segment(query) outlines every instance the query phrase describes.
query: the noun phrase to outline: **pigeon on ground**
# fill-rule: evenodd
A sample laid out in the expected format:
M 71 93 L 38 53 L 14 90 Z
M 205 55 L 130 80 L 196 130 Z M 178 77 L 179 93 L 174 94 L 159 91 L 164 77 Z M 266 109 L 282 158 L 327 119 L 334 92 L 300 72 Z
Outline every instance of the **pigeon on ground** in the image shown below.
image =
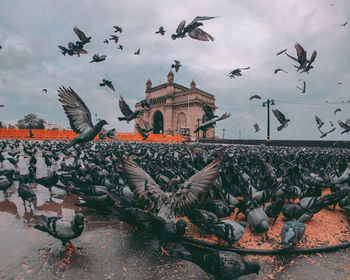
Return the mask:
M 96 53 L 95 55 L 94 53 L 92 60 L 91 59 L 90 63 L 96 62 L 97 63 L 105 60 L 107 56 L 105 55 L 101 55 L 100 57 L 100 55 Z
M 276 56 L 277 56 L 287 51 L 287 49 L 285 49 L 281 51 L 276 54 Z
M 172 34 L 171 37 L 174 41 L 177 38 L 183 38 L 186 36 L 186 32 L 192 39 L 194 39 L 202 41 L 210 41 L 208 40 L 214 41 L 214 38 L 209 34 L 197 27 L 204 25 L 200 21 L 213 19 L 217 17 L 200 16 L 197 16 L 192 20 L 190 24 L 186 25 L 186 21 L 184 20 L 181 21 L 176 30 L 176 34 Z
M 142 111 L 135 110 L 135 112 L 134 113 L 126 103 L 121 95 L 120 94 L 119 107 L 122 113 L 125 117 L 118 117 L 118 120 L 121 121 L 126 120 L 128 124 L 131 120 L 132 120 L 138 117 L 138 116 L 141 112 Z
M 341 134 L 348 133 L 349 133 L 350 129 L 350 118 L 348 119 L 347 119 L 345 123 L 339 120 L 338 121 L 339 126 L 344 129 L 341 133 Z
M 160 26 L 158 31 L 155 32 L 155 34 L 161 34 L 163 37 L 165 33 L 166 32 L 163 27 L 164 26 Z
M 334 115 L 336 115 L 336 113 L 342 111 L 342 109 L 338 108 L 334 111 Z
M 238 254 L 233 252 L 213 250 L 208 249 L 187 244 L 183 244 L 184 248 L 174 250 L 174 254 L 178 257 L 185 260 L 192 262 L 199 266 L 206 272 L 213 275 L 215 279 L 230 280 L 238 278 L 241 276 L 246 275 L 253 273 L 258 274 L 260 269 L 259 263 L 255 261 L 250 261 L 246 259 Z
M 317 116 L 315 116 L 315 118 L 317 125 L 318 129 L 320 129 L 324 124 L 324 122 Z
M 301 90 L 301 93 L 305 93 L 306 89 L 306 83 L 304 80 L 303 84 L 303 88 L 300 88 L 299 86 L 295 86 L 300 90 Z
M 7 178 L 4 178 L 0 179 L 0 191 L 3 191 L 4 196 L 6 195 L 7 191 L 12 185 L 14 180 L 13 181 L 13 176 L 15 172 L 14 170 L 10 170 L 5 176 Z
M 222 239 L 226 241 L 231 245 L 236 242 L 240 240 L 243 236 L 245 231 L 246 223 L 242 222 L 238 223 L 232 220 L 223 220 L 218 223 L 212 226 L 212 232 L 220 239 Z
M 85 220 L 83 215 L 79 213 L 74 216 L 74 218 L 51 217 L 47 217 L 43 215 L 35 216 L 39 223 L 33 227 L 41 231 L 46 232 L 50 235 L 60 240 L 61 240 L 63 247 L 65 245 L 67 250 L 74 251 L 75 249 L 71 241 L 71 240 L 80 236 L 84 228 L 84 224 Z M 68 244 L 66 247 L 67 242 Z
M 281 71 L 285 73 L 289 73 L 284 70 L 280 68 L 279 68 L 274 70 L 274 74 L 276 74 Z
M 118 43 L 119 37 L 114 35 L 109 35 L 112 37 L 108 39 L 111 40 L 113 40 L 115 43 L 116 45 Z
M 91 119 L 91 115 L 90 111 L 78 94 L 71 88 L 66 89 L 63 85 L 58 91 L 59 100 L 62 104 L 63 108 L 68 119 L 71 127 L 75 133 L 80 134 L 70 142 L 70 144 L 64 149 L 68 149 L 78 143 L 84 143 L 93 140 L 101 130 L 104 125 L 108 124 L 105 120 L 101 120 L 94 126 Z
M 282 241 L 280 243 L 283 247 L 290 248 L 296 245 L 302 238 L 304 234 L 305 230 L 305 223 L 308 219 L 310 215 L 304 214 L 296 221 L 289 221 L 285 223 L 282 229 L 281 234 Z
M 250 101 L 254 99 L 261 99 L 261 97 L 260 96 L 255 94 L 256 95 L 252 95 L 249 99 Z
M 180 64 L 180 61 L 174 60 L 175 64 L 173 64 L 172 63 L 171 68 L 175 68 L 175 72 L 178 72 L 179 68 L 183 65 Z
M 220 222 L 220 221 L 217 215 L 207 210 L 201 209 L 195 209 L 195 210 L 191 212 L 188 216 L 188 217 L 193 224 L 204 229 L 208 232 L 210 232 L 214 229 L 211 227 L 216 224 Z
M 134 51 L 134 55 L 140 55 L 140 47 L 135 53 Z
M 58 174 L 54 171 L 52 175 L 50 176 L 49 176 L 38 178 L 35 179 L 35 182 L 43 186 L 44 186 L 49 189 L 50 194 L 52 195 L 52 187 L 56 185 L 57 184 L 59 179 Z
M 112 83 L 113 82 L 105 79 L 102 79 L 102 83 L 98 84 L 101 86 L 106 86 L 110 88 L 111 90 L 115 91 L 115 89 Z
M 258 132 L 260 129 L 259 125 L 256 123 L 254 123 L 253 126 L 255 130 L 255 132 Z
M 277 119 L 281 124 L 277 129 L 279 131 L 288 126 L 288 121 L 289 123 L 290 119 L 286 119 L 286 118 L 283 113 L 282 113 L 278 110 L 277 109 L 273 109 L 272 111 L 275 116 Z
M 28 202 L 30 206 L 30 203 L 34 203 L 36 196 L 35 192 L 31 189 L 29 185 L 24 183 L 25 182 L 20 182 L 19 185 L 18 190 L 18 194 L 21 198 L 23 200 L 24 208 L 25 206 L 26 208 L 25 201 L 29 201 Z
M 114 32 L 117 33 L 118 32 L 122 33 L 122 28 L 118 26 L 112 26 L 115 28 Z
M 244 68 L 238 68 L 231 71 L 228 75 L 231 79 L 234 78 L 236 77 L 234 76 L 240 77 L 238 76 L 242 76 L 241 70 L 248 70 L 252 67 L 248 67 Z

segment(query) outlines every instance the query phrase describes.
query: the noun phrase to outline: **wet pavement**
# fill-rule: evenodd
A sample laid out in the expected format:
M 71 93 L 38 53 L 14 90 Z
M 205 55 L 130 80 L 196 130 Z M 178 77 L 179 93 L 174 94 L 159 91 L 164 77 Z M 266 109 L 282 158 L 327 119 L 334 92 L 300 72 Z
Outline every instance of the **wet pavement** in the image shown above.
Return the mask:
M 167 256 L 161 256 L 157 240 L 150 236 L 141 235 L 128 225 L 113 218 L 105 213 L 96 213 L 92 210 L 74 205 L 79 199 L 74 195 L 67 197 L 65 191 L 53 187 L 54 196 L 51 200 L 47 189 L 40 185 L 33 185 L 34 190 L 38 197 L 37 204 L 33 212 L 25 211 L 22 201 L 17 194 L 18 181 L 8 190 L 9 194 L 6 198 L 0 193 L 0 279 L 128 279 L 132 280 L 141 279 L 215 279 L 192 263 Z M 259 257 L 262 268 L 258 276 L 254 275 L 239 278 L 242 279 L 350 279 L 350 251 L 346 250 L 334 253 L 299 256 L 277 257 Z M 34 222 L 33 213 L 40 214 L 69 217 L 73 216 L 78 212 L 82 212 L 89 222 L 85 227 L 83 234 L 72 242 L 79 249 L 72 253 L 68 252 L 61 246 L 61 242 L 48 235 L 33 228 Z M 46 176 L 48 171 L 39 152 L 37 177 Z M 21 154 L 19 165 L 20 173 L 26 173 L 29 157 L 25 157 Z M 6 160 L 3 169 L 13 168 Z M 51 170 L 57 169 L 59 165 L 55 164 Z

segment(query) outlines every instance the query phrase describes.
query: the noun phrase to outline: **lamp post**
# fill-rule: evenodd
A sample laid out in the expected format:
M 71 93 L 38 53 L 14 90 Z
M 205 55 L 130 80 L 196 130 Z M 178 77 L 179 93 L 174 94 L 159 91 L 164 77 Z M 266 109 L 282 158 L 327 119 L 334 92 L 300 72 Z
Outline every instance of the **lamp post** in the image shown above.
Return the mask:
M 263 108 L 264 107 L 267 107 L 267 137 L 266 141 L 269 142 L 270 140 L 270 105 L 275 105 L 273 98 L 272 100 L 268 99 L 262 103 Z
M 202 119 L 198 118 L 197 121 L 197 128 L 199 128 L 200 124 L 200 120 Z M 197 138 L 199 138 L 199 129 L 197 132 Z
M 223 127 L 223 139 L 225 139 L 225 131 L 226 131 L 225 127 Z

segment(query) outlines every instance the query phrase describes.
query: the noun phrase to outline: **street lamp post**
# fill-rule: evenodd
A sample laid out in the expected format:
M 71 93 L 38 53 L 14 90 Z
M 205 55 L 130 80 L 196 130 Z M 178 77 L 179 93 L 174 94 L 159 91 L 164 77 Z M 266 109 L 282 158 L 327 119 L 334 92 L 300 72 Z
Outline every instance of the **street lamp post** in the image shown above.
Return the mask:
M 275 105 L 275 104 L 273 99 L 267 99 L 267 101 L 264 101 L 262 104 L 263 107 L 267 107 L 267 137 L 266 141 L 269 142 L 270 140 L 270 103 L 271 105 Z
M 197 121 L 197 128 L 199 128 L 200 124 L 200 120 L 202 119 L 198 118 Z M 197 138 L 199 138 L 199 129 L 197 132 Z

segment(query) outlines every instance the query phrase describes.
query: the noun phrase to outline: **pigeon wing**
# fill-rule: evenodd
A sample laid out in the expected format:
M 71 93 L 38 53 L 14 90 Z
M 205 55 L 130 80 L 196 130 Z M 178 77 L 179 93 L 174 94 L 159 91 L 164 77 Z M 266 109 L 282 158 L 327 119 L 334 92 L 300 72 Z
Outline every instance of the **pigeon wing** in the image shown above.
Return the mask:
M 285 53 L 288 57 L 296 61 L 297 63 L 298 61 L 298 59 L 292 56 L 287 53 Z
M 338 122 L 339 126 L 343 128 L 343 129 L 347 129 L 350 127 L 348 125 L 340 120 L 338 120 Z
M 129 159 L 123 158 L 123 172 L 125 173 L 128 185 L 134 193 L 136 197 L 141 203 L 145 203 L 150 211 L 156 206 L 160 206 L 164 198 L 164 193 L 161 189 L 150 176 L 133 161 Z
M 86 133 L 91 131 L 94 127 L 91 118 L 91 114 L 88 108 L 83 101 L 75 91 L 71 88 L 66 89 L 63 85 L 58 91 L 59 101 L 64 105 L 62 105 L 66 115 L 69 120 L 70 125 L 74 132 L 79 133 Z
M 321 125 L 322 124 L 322 120 L 317 116 L 315 116 L 315 119 L 318 125 Z
M 178 34 L 181 34 L 185 26 L 186 22 L 186 20 L 182 20 L 178 26 L 176 30 L 177 35 Z
M 143 138 L 147 137 L 147 136 L 144 131 L 138 123 L 135 125 L 135 127 L 139 133 L 140 133 Z
M 301 62 L 306 61 L 306 52 L 303 48 L 299 43 L 296 43 L 295 46 L 296 52 L 297 50 L 298 61 Z
M 115 91 L 115 89 L 112 83 L 108 83 L 106 84 L 111 90 Z
M 217 17 L 203 16 L 199 16 L 195 17 L 189 25 L 190 25 L 199 21 L 209 20 L 214 18 L 218 18 Z
M 62 239 L 68 239 L 73 238 L 75 234 L 72 228 L 73 220 L 71 219 L 63 219 L 63 218 L 57 220 L 55 226 L 55 233 L 57 236 L 58 237 Z
M 188 33 L 191 38 L 196 39 L 202 41 L 210 41 L 208 40 L 214 41 L 214 38 L 212 36 L 201 29 L 200 28 L 196 28 L 194 29 Z
M 87 40 L 87 38 L 85 34 L 83 33 L 85 32 L 83 32 L 75 26 L 73 29 L 75 33 L 81 41 L 83 41 Z
M 210 189 L 210 184 L 216 180 L 220 168 L 218 165 L 221 163 L 222 159 L 218 158 L 211 163 L 205 167 L 200 171 L 188 179 L 172 197 L 173 208 L 176 215 L 183 215 L 186 211 L 191 210 L 202 201 Z
M 275 109 L 271 111 L 273 111 L 273 113 L 279 122 L 282 124 L 286 121 L 286 119 L 283 113 L 282 114 L 279 110 Z
M 119 105 L 120 109 L 123 115 L 126 117 L 132 114 L 133 114 L 133 112 L 124 100 L 122 96 L 120 94 Z

